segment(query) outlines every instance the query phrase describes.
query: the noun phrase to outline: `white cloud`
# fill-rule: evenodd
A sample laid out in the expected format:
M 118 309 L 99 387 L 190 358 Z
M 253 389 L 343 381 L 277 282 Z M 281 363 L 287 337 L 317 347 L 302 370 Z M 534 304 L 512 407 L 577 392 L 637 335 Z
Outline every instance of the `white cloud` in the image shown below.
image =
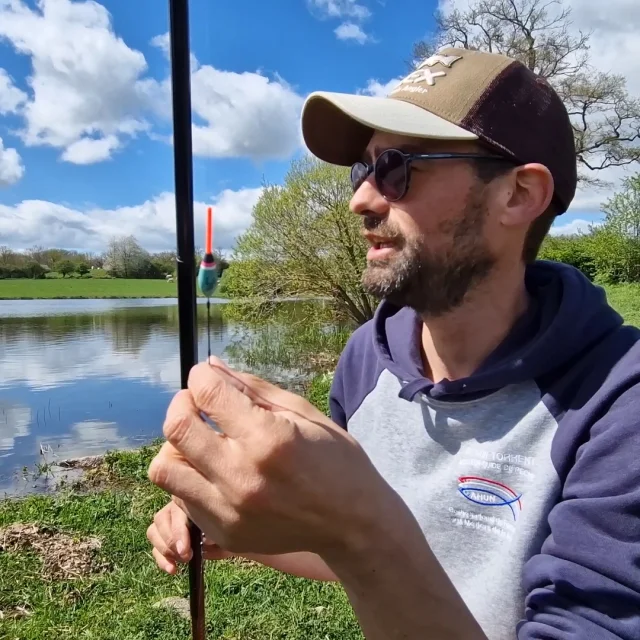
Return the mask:
M 27 100 L 27 94 L 15 86 L 14 82 L 5 69 L 0 68 L 0 115 L 4 115 L 17 112 Z
M 0 245 L 8 245 L 16 249 L 23 249 L 38 244 L 97 252 L 103 252 L 109 237 L 131 234 L 135 236 L 143 247 L 151 251 L 175 249 L 175 199 L 172 193 L 163 193 L 139 205 L 123 207 L 110 210 L 91 208 L 81 210 L 50 202 L 37 200 L 25 200 L 14 206 L 0 205 Z M 194 206 L 196 225 L 196 244 L 204 237 L 205 210 L 208 205 L 214 205 L 214 243 L 216 248 L 228 250 L 232 247 L 237 236 L 249 226 L 254 206 L 262 191 L 261 187 L 235 191 L 227 189 L 218 194 L 211 203 L 197 202 Z
M 371 36 L 364 31 L 361 25 L 365 20 L 371 16 L 371 12 L 365 5 L 360 3 L 356 0 L 307 0 L 307 5 L 312 13 L 321 19 L 326 19 L 337 18 L 344 21 L 334 30 L 337 39 L 344 41 L 352 41 L 362 44 L 376 41 Z
M 334 32 L 339 40 L 353 40 L 361 44 L 366 43 L 369 37 L 362 29 L 359 25 L 351 22 L 345 22 L 337 27 Z
M 233 157 L 246 157 L 256 160 L 270 158 L 283 159 L 291 157 L 300 147 L 299 118 L 304 99 L 284 80 L 277 76 L 271 79 L 258 72 L 247 72 L 239 73 L 221 70 L 200 62 L 193 53 L 191 59 L 191 97 L 194 116 L 193 133 L 193 152 L 195 156 L 228 158 Z M 168 78 L 161 82 L 146 78 L 139 83 L 147 102 L 155 112 L 167 121 L 171 119 L 171 84 Z M 169 34 L 163 34 L 152 38 L 152 43 L 169 56 Z M 172 136 L 162 136 L 151 133 L 153 138 L 171 142 Z
M 570 235 L 582 233 L 589 233 L 591 227 L 598 226 L 602 223 L 599 221 L 580 219 L 575 219 L 566 223 L 562 223 L 562 218 L 561 217 L 557 219 L 561 224 L 555 223 L 550 230 L 550 235 L 558 236 L 561 235 Z
M 2 138 L 0 136 L 0 187 L 9 186 L 19 181 L 24 174 L 24 167 L 21 159 L 16 149 L 10 148 L 5 148 Z
M 383 83 L 375 79 L 370 79 L 366 87 L 358 92 L 359 93 L 376 97 L 386 97 L 396 86 L 400 81 L 402 77 L 397 77 L 385 83 Z
M 150 115 L 159 115 L 168 126 L 172 122 L 170 75 L 161 81 L 147 76 L 148 66 L 143 54 L 127 45 L 114 31 L 110 15 L 103 5 L 93 1 L 39 0 L 33 9 L 23 0 L 0 1 L 0 40 L 7 40 L 17 52 L 31 58 L 32 72 L 26 82 L 30 89 L 30 96 L 16 88 L 6 73 L 0 70 L 0 113 L 20 110 L 25 126 L 20 133 L 27 146 L 46 145 L 61 150 L 61 160 L 77 164 L 89 164 L 106 160 L 143 131 L 155 139 L 171 142 L 171 137 L 151 131 Z M 300 147 L 298 124 L 303 98 L 280 77 L 268 78 L 258 72 L 235 73 L 200 64 L 192 54 L 192 102 L 195 115 L 193 148 L 196 155 L 213 157 L 288 158 Z M 154 36 L 151 42 L 169 58 L 169 34 Z
M 148 69 L 143 54 L 129 47 L 113 31 L 110 15 L 104 6 L 96 2 L 72 2 L 68 0 L 38 0 L 36 9 L 32 9 L 22 0 L 0 3 L 0 37 L 9 41 L 18 53 L 31 56 L 32 73 L 27 80 L 32 92 L 23 109 L 25 127 L 22 136 L 27 145 L 46 145 L 63 150 L 63 159 L 72 162 L 86 163 L 106 159 L 123 140 L 147 129 L 148 125 L 142 115 L 145 96 L 137 82 Z
M 356 0 L 307 0 L 308 5 L 312 11 L 319 13 L 322 17 L 337 18 L 342 18 L 346 17 L 361 20 L 368 18 L 371 14 L 370 10 L 365 6 Z
M 206 124 L 193 124 L 193 150 L 196 155 L 220 157 L 250 157 L 254 159 L 277 158 L 284 159 L 289 157 L 299 148 L 299 118 L 303 100 L 283 79 L 272 80 L 258 73 L 238 73 L 219 70 L 204 64 L 192 74 L 192 106 L 194 111 Z
M 115 135 L 109 135 L 103 138 L 95 139 L 86 137 L 78 140 L 69 145 L 61 156 L 63 160 L 76 164 L 90 164 L 109 159 L 113 151 L 121 146 L 121 140 Z

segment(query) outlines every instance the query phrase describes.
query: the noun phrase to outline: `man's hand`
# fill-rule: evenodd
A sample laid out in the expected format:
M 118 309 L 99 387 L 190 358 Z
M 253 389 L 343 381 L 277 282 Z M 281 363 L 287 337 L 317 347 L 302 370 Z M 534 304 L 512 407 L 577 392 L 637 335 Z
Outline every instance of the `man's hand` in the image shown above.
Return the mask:
M 149 478 L 174 496 L 174 500 L 207 536 L 231 552 L 243 554 L 287 554 L 290 558 L 305 550 L 317 554 L 345 588 L 366 637 L 372 640 L 444 639 L 487 640 L 431 551 L 415 518 L 395 491 L 380 476 L 356 441 L 305 400 L 256 378 L 232 372 L 215 359 L 211 365 L 199 364 L 191 372 L 188 389 L 177 393 L 168 410 L 164 430 L 167 441 L 149 467 Z M 200 418 L 200 410 L 213 420 L 222 433 L 216 432 Z
M 178 393 L 168 408 L 164 431 L 167 442 L 149 467 L 150 480 L 172 494 L 183 511 L 198 525 L 208 538 L 234 553 L 282 554 L 300 551 L 324 552 L 362 544 L 377 521 L 397 512 L 399 497 L 383 480 L 354 439 L 304 399 L 251 376 L 230 371 L 216 358 L 210 364 L 199 364 L 192 369 L 187 389 Z M 215 432 L 200 416 L 200 411 L 209 417 L 222 432 Z M 165 551 L 175 554 L 170 546 Z
M 172 575 L 176 574 L 178 563 L 186 563 L 191 559 L 192 553 L 187 514 L 172 500 L 156 514 L 153 522 L 147 530 L 147 536 L 153 547 L 152 553 L 159 568 Z M 203 558 L 207 560 L 219 560 L 232 557 L 234 554 L 224 550 L 217 544 L 209 541 L 205 538 L 203 542 Z
M 177 564 L 189 562 L 192 554 L 187 515 L 173 500 L 155 514 L 154 520 L 147 530 L 147 536 L 153 547 L 152 553 L 158 567 L 171 575 L 177 574 Z M 334 581 L 338 579 L 317 554 L 303 552 L 281 555 L 245 554 L 244 557 L 283 572 L 313 580 Z M 202 553 L 205 560 L 221 560 L 235 556 L 215 543 L 203 537 Z

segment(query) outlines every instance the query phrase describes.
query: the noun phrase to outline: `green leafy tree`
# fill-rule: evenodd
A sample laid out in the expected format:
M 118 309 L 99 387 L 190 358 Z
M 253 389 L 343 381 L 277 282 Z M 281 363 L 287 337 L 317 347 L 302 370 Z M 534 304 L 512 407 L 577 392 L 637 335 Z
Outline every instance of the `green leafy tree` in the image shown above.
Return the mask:
M 231 295 L 264 300 L 278 295 L 326 297 L 331 299 L 339 316 L 348 318 L 360 325 L 372 317 L 375 307 L 375 300 L 365 292 L 361 285 L 361 275 L 366 263 L 366 244 L 360 233 L 361 223 L 357 216 L 350 212 L 348 205 L 352 194 L 347 170 L 308 157 L 293 163 L 282 186 L 267 185 L 254 209 L 252 225 L 238 240 L 233 261 L 227 270 L 225 285 Z
M 44 267 L 36 261 L 29 261 L 25 267 L 25 274 L 29 277 L 35 279 L 39 279 L 44 277 L 46 271 Z
M 519 60 L 530 69 L 549 81 L 563 99 L 572 121 L 576 146 L 577 162 L 582 169 L 597 170 L 634 163 L 640 160 L 640 101 L 629 96 L 624 76 L 596 70 L 589 62 L 589 34 L 571 31 L 571 9 L 563 5 L 563 0 L 471 0 L 465 10 L 456 9 L 436 12 L 436 29 L 431 37 L 416 44 L 413 51 L 416 61 L 431 55 L 443 46 L 453 46 L 504 54 Z M 603 186 L 607 182 L 581 172 L 581 182 Z
M 605 217 L 603 224 L 593 230 L 590 239 L 590 251 L 599 277 L 602 281 L 612 283 L 640 281 L 640 174 L 623 180 L 622 189 L 606 202 L 603 206 Z
M 56 263 L 55 269 L 59 273 L 64 277 L 65 277 L 75 272 L 76 268 L 76 264 L 71 260 L 67 259 L 63 259 Z

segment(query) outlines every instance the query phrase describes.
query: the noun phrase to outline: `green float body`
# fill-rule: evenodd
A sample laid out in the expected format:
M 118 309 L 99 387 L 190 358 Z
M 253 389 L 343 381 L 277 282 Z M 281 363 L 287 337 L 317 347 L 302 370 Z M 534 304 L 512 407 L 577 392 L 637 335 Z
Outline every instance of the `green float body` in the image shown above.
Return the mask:
M 218 280 L 218 270 L 212 254 L 206 254 L 201 262 L 197 280 L 199 288 L 204 296 L 208 298 L 212 296 L 217 286 Z

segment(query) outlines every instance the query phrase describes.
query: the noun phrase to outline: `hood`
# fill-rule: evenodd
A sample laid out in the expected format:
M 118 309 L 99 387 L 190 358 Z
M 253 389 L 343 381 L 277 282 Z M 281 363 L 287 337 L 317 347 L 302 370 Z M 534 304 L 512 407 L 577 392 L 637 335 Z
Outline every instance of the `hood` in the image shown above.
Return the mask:
M 404 385 L 400 395 L 409 400 L 418 392 L 425 393 L 434 398 L 454 400 L 453 395 L 467 400 L 508 385 L 538 378 L 565 364 L 606 335 L 623 324 L 622 317 L 608 305 L 604 289 L 591 283 L 578 269 L 561 263 L 538 261 L 526 267 L 525 282 L 532 301 L 528 310 L 516 323 L 506 338 L 471 376 L 453 381 L 445 380 L 435 384 L 424 376 L 420 354 L 421 321 L 416 312 L 408 308 L 400 308 L 384 300 L 377 308 L 373 322 L 375 348 L 382 365 L 401 379 Z

